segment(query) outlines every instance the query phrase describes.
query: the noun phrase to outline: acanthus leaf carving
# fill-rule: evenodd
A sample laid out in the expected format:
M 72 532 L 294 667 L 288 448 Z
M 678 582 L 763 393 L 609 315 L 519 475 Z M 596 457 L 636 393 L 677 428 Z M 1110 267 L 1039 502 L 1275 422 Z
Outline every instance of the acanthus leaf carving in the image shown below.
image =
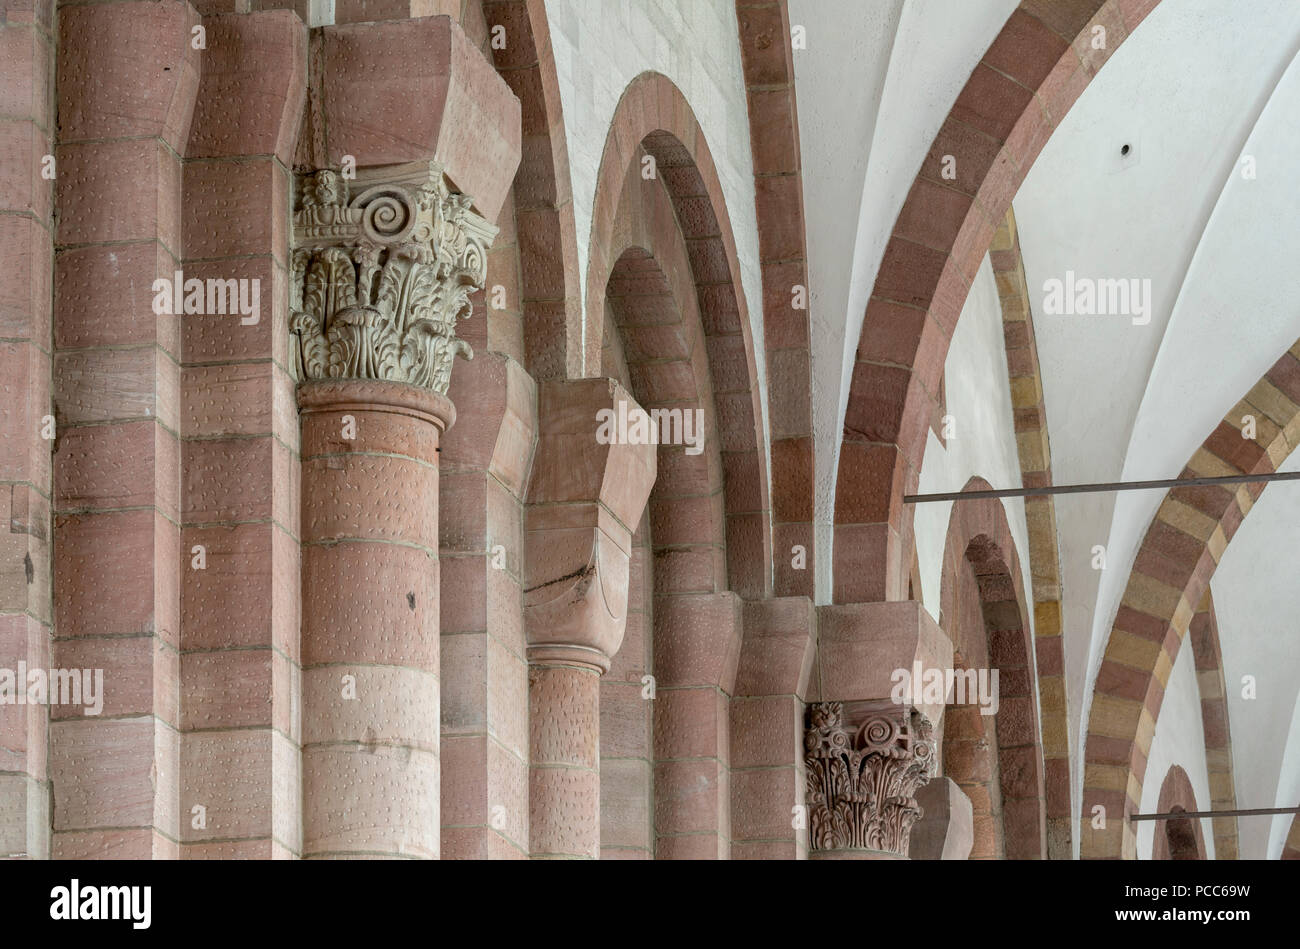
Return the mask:
M 861 849 L 907 855 L 911 829 L 924 812 L 913 797 L 917 789 L 928 782 L 937 768 L 932 724 L 915 708 L 884 702 L 851 703 L 852 709 L 862 720 L 856 727 L 846 726 L 844 702 L 811 703 L 805 737 L 806 794 L 810 850 Z
M 404 382 L 446 394 L 455 357 L 473 358 L 470 345 L 456 336 L 456 323 L 472 314 L 471 297 L 486 280 L 487 251 L 498 230 L 471 209 L 471 198 L 451 191 L 437 162 L 420 162 L 391 168 L 358 170 L 352 188 L 339 172 L 327 169 L 298 175 L 292 259 L 290 331 L 294 369 L 300 382 L 315 379 L 371 379 Z

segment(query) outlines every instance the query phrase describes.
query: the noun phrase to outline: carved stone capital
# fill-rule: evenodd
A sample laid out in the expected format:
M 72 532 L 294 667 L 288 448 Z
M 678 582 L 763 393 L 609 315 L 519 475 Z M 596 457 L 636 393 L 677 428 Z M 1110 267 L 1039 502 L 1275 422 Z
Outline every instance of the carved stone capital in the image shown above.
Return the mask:
M 911 828 L 923 812 L 913 795 L 935 774 L 937 753 L 929 720 L 915 708 L 882 701 L 812 703 L 808 709 L 808 726 L 805 736 L 805 763 L 810 851 L 861 850 L 907 857 Z
M 299 381 L 330 379 L 367 379 L 407 383 L 446 395 L 454 359 L 458 354 L 472 359 L 470 346 L 456 337 L 456 321 L 472 315 L 470 297 L 486 280 L 487 250 L 499 230 L 470 209 L 471 198 L 450 191 L 437 162 L 425 161 L 395 167 L 357 170 L 353 181 L 328 168 L 295 176 L 290 328 L 294 368 Z

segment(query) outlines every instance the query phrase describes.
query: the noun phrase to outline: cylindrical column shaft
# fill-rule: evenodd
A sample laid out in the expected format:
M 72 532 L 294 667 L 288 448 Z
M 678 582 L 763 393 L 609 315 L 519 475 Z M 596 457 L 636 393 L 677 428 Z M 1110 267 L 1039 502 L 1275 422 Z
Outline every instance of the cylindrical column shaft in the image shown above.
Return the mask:
M 530 849 L 534 858 L 598 858 L 600 844 L 599 703 L 601 669 L 588 666 L 543 661 L 530 663 Z
M 440 845 L 439 772 L 439 705 L 438 440 L 455 416 L 448 398 L 410 385 L 373 381 L 330 381 L 301 385 L 303 492 L 303 753 L 304 857 L 392 856 L 438 858 Z

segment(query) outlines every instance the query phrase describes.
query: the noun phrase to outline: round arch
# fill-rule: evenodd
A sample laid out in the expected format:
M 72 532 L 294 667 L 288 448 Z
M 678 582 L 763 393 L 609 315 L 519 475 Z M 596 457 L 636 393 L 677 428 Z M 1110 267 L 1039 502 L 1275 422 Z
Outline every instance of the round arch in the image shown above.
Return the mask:
M 1042 746 L 1037 709 L 1037 677 L 1022 570 L 1002 504 L 994 499 L 953 504 L 945 546 L 940 595 L 940 624 L 954 642 L 954 669 L 988 675 L 998 670 L 996 712 L 990 716 L 969 702 L 945 712 L 944 770 L 972 799 L 975 839 L 970 858 L 1043 859 L 1046 855 L 1046 799 Z M 987 490 L 989 486 L 982 478 L 971 478 L 964 490 Z
M 940 129 L 904 203 L 885 250 L 863 320 L 844 421 L 837 472 L 834 518 L 833 593 L 835 603 L 901 599 L 905 591 L 912 533 L 902 497 L 916 488 L 950 339 L 976 273 L 990 247 L 997 226 L 1044 144 L 1105 62 L 1160 1 L 1156 0 L 1023 0 L 975 68 Z M 957 179 L 943 177 L 944 157 L 956 156 Z M 1097 26 L 1105 29 L 1106 43 L 1098 50 L 1091 41 Z
M 713 390 L 716 440 L 721 453 L 724 481 L 728 589 L 747 597 L 761 597 L 772 593 L 772 541 L 767 444 L 762 425 L 757 364 L 733 234 L 712 154 L 691 109 L 674 83 L 658 73 L 644 73 L 629 84 L 616 108 L 603 153 L 596 188 L 586 285 L 585 333 L 581 361 L 587 374 L 599 373 L 606 319 L 607 289 L 615 261 L 629 243 L 618 232 L 620 206 L 629 187 L 645 182 L 660 182 L 668 195 L 675 228 L 684 242 Z M 667 229 L 667 220 L 655 225 Z

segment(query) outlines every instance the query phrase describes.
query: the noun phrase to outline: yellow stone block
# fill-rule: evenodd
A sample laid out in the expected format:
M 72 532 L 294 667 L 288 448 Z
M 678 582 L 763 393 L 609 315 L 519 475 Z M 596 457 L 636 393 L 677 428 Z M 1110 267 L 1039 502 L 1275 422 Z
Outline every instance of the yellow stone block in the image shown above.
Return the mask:
M 1202 541 L 1207 541 L 1217 525 L 1217 521 L 1198 510 L 1171 497 L 1167 497 L 1162 503 L 1157 513 L 1158 520 Z
M 1182 598 L 1182 592 L 1141 573 L 1134 572 L 1130 575 L 1129 582 L 1122 600 L 1123 604 L 1151 616 L 1162 618 L 1172 618 Z
M 1132 740 L 1137 731 L 1144 710 L 1141 701 L 1119 698 L 1097 693 L 1094 697 L 1090 715 L 1090 724 L 1089 731 L 1100 736 Z

